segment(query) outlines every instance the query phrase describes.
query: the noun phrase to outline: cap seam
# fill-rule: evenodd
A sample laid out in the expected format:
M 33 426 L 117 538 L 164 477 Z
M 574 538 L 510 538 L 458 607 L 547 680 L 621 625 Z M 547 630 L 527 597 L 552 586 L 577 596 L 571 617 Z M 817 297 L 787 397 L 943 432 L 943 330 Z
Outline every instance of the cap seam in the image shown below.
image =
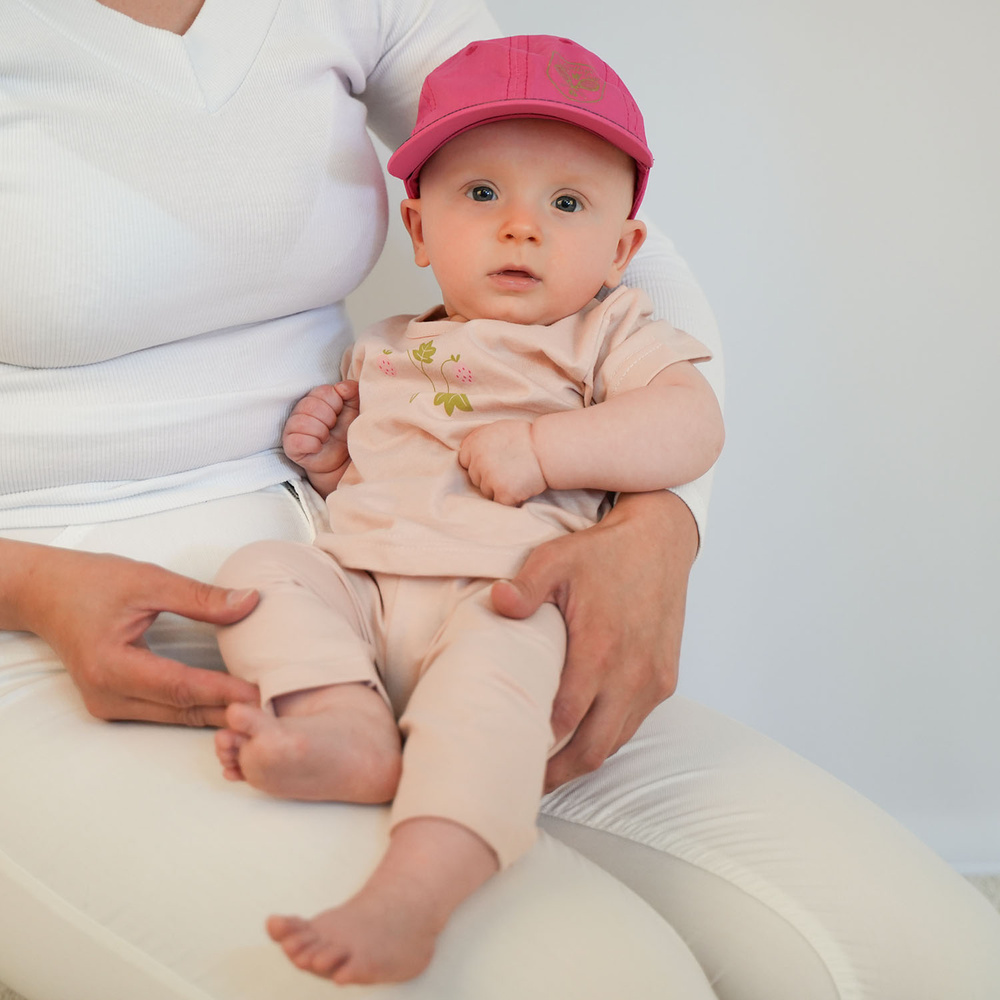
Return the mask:
M 482 107 L 482 103 L 471 103 L 454 109 L 441 118 L 436 119 L 418 130 L 414 129 L 410 136 L 402 145 L 407 144 L 462 112 L 475 108 Z M 633 129 L 626 128 L 609 116 L 588 109 L 582 113 L 598 118 L 634 138 L 638 144 L 646 145 L 635 133 Z M 564 108 L 569 107 L 576 108 L 576 105 L 568 105 L 561 101 L 554 99 L 538 97 L 513 98 L 527 100 Z M 485 118 L 481 124 L 486 124 L 494 120 L 501 120 L 506 117 L 513 118 L 519 117 L 515 114 L 505 115 L 499 112 L 495 119 Z

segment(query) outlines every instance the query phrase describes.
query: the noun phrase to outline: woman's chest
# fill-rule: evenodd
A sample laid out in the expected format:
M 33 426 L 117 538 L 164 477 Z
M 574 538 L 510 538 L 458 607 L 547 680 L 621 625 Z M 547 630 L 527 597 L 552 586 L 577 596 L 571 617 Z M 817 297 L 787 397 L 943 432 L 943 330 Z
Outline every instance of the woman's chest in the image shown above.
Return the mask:
M 169 31 L 178 35 L 183 35 L 194 21 L 206 0 L 93 0 L 111 9 L 119 12 L 142 24 Z

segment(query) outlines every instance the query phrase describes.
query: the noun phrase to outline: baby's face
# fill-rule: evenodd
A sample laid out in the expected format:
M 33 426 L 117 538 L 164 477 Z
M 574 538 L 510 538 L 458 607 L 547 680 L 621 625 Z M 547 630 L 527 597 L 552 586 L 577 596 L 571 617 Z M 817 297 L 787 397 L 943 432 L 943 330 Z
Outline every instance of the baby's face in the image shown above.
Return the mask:
M 627 263 L 645 236 L 643 224 L 627 219 L 633 198 L 634 164 L 628 155 L 589 132 L 565 123 L 519 118 L 480 126 L 451 140 L 429 160 L 420 173 L 420 197 L 403 202 L 403 215 L 413 239 L 417 264 L 431 267 L 443 294 L 445 309 L 455 319 L 493 318 L 524 324 L 550 324 L 579 310 L 605 285 L 616 286 Z

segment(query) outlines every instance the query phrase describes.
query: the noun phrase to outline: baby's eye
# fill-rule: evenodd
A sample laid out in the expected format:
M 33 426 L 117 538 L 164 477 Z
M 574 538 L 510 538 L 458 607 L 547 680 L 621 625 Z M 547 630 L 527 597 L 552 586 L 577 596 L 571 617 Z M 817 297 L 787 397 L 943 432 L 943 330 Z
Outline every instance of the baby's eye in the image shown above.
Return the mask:
M 492 187 L 485 185 L 476 185 L 467 192 L 467 196 L 473 200 L 483 202 L 491 201 L 496 199 L 496 194 Z
M 583 207 L 577 198 L 569 195 L 561 195 L 553 201 L 553 206 L 560 211 L 570 213 L 581 211 Z

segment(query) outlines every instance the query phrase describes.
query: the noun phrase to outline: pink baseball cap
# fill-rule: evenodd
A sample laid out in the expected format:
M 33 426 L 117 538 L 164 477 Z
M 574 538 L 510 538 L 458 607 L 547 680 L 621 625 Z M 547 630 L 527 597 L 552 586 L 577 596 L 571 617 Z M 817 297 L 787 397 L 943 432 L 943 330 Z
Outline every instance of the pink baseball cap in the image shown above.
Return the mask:
M 417 121 L 411 135 L 388 160 L 388 172 L 404 181 L 408 196 L 417 198 L 419 173 L 426 162 L 440 147 L 461 133 L 485 123 L 520 118 L 552 119 L 579 126 L 601 137 L 632 157 L 636 165 L 635 193 L 630 218 L 634 216 L 642 199 L 653 158 L 646 142 L 643 119 L 635 100 L 617 74 L 601 59 L 570 39 L 544 35 L 524 35 L 473 42 L 429 73 L 420 94 Z

